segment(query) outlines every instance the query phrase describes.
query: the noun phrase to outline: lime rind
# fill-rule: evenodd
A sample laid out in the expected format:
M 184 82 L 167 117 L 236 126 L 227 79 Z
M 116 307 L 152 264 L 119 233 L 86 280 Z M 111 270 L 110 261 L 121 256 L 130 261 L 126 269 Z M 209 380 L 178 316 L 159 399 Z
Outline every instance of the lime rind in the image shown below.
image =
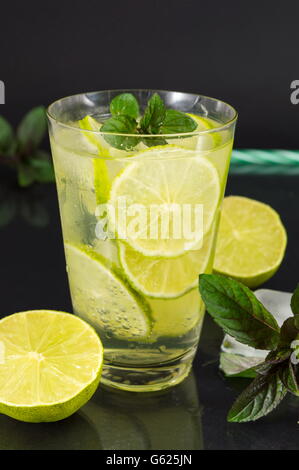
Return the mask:
M 105 159 L 111 158 L 111 156 L 108 148 L 104 147 L 101 141 L 101 137 L 93 133 L 87 131 L 99 131 L 101 124 L 96 121 L 95 119 L 90 116 L 84 116 L 86 117 L 79 121 L 79 125 L 83 132 L 82 133 L 85 139 L 97 149 L 97 152 L 100 158 L 94 158 L 93 161 L 94 179 L 94 183 L 96 199 L 96 204 L 102 204 L 107 202 L 109 194 L 111 184 L 108 170 L 107 165 Z
M 101 140 L 101 136 L 88 131 L 99 131 L 102 124 L 98 122 L 91 116 L 87 115 L 82 119 L 78 122 L 79 126 L 83 132 L 82 133 L 89 143 L 96 147 L 98 151 L 99 156 L 103 158 L 111 158 L 110 151 L 109 153 L 109 148 L 104 146 Z

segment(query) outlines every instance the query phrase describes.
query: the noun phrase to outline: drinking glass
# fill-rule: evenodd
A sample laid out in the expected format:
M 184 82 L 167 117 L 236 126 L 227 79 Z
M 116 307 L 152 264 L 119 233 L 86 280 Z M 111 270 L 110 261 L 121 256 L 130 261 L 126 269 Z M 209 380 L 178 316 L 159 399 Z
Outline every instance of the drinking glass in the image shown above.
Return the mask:
M 155 90 L 115 90 L 79 94 L 61 99 L 50 105 L 48 109 L 49 130 L 58 194 L 69 283 L 74 313 L 86 320 L 96 329 L 104 345 L 104 362 L 102 382 L 113 387 L 134 391 L 151 391 L 170 387 L 182 381 L 189 373 L 199 340 L 205 310 L 198 289 L 198 274 L 212 272 L 218 223 L 227 177 L 237 114 L 231 106 L 219 100 L 190 93 L 158 91 L 167 108 L 187 113 L 197 124 L 197 130 L 187 133 L 145 135 L 101 132 L 102 126 L 110 116 L 110 101 L 120 93 L 131 93 L 137 98 L 141 116 Z

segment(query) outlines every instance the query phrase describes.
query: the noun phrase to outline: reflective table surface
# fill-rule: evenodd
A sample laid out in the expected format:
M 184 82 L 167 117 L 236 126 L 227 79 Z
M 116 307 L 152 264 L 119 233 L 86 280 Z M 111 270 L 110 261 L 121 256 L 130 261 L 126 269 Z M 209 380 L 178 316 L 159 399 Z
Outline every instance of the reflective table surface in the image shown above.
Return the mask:
M 248 383 L 248 379 L 225 378 L 218 368 L 219 349 L 222 338 L 222 331 L 206 316 L 200 344 L 191 375 L 181 384 L 167 391 L 146 395 L 116 391 L 100 386 L 91 401 L 73 416 L 61 422 L 45 424 L 28 424 L 19 422 L 0 414 L 0 449 L 61 449 L 156 450 L 230 449 L 299 449 L 299 399 L 289 396 L 278 409 L 270 415 L 254 423 L 238 424 L 226 422 L 226 414 L 234 399 Z M 1 282 L 0 317 L 22 310 L 44 308 L 72 311 L 66 275 L 58 207 L 55 186 L 50 184 L 22 190 L 16 188 L 9 174 L 0 172 L 0 276 Z M 299 175 L 230 175 L 227 187 L 227 194 L 242 195 L 260 200 L 271 205 L 279 212 L 288 232 L 288 244 L 286 256 L 278 273 L 262 287 L 288 291 L 293 291 L 299 279 L 299 217 L 297 207 L 299 203 Z

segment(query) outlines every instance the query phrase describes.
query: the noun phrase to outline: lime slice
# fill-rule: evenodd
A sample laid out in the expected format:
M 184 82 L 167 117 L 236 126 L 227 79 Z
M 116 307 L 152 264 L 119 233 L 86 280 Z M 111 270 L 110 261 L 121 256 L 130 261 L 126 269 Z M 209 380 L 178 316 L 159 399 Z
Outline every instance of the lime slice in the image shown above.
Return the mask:
M 111 157 L 108 146 L 105 142 L 102 136 L 93 132 L 89 132 L 92 131 L 99 132 L 102 124 L 94 119 L 92 116 L 88 115 L 81 119 L 78 123 L 82 130 L 87 130 L 83 134 L 88 141 L 94 146 L 97 147 L 99 156 L 105 158 L 109 158 Z
M 154 321 L 153 331 L 151 337 L 154 342 L 156 338 L 167 337 L 178 337 L 183 336 L 202 322 L 204 315 L 204 308 L 197 287 L 186 294 L 176 299 L 151 299 L 150 304 Z
M 116 234 L 119 239 L 124 240 L 135 250 L 146 256 L 174 257 L 184 254 L 188 250 L 195 248 L 202 240 L 204 234 L 208 232 L 213 222 L 220 197 L 220 185 L 217 171 L 213 165 L 206 159 L 199 157 L 197 152 L 172 146 L 158 147 L 143 152 L 142 157 L 127 166 L 123 171 L 113 182 L 111 189 L 108 210 L 109 221 L 111 228 Z M 190 212 L 189 222 L 190 227 L 195 227 L 197 218 L 196 208 L 203 208 L 203 226 L 198 230 L 191 231 L 185 236 L 185 227 L 182 215 L 186 207 Z M 135 226 L 136 218 L 130 216 L 131 208 L 142 208 L 142 223 L 137 225 L 137 229 L 134 233 L 131 228 Z M 175 231 L 174 216 L 178 217 L 179 222 L 183 222 L 179 233 Z M 172 206 L 177 209 L 176 214 L 171 212 Z M 126 204 L 125 211 L 122 203 Z
M 134 250 L 128 245 L 124 243 L 119 243 L 119 253 L 121 265 L 126 276 L 133 287 L 144 295 L 154 298 L 175 298 L 181 296 L 195 287 L 198 283 L 198 275 L 206 271 L 210 256 L 212 241 L 211 235 L 205 237 L 204 243 L 201 249 L 188 252 L 185 254 L 175 258 L 164 258 L 146 257 Z
M 193 150 L 198 150 L 202 151 L 211 150 L 217 146 L 221 145 L 221 136 L 219 132 L 215 132 L 209 133 L 208 132 L 200 135 L 195 135 L 190 137 L 178 138 L 174 138 L 169 140 L 170 143 L 186 149 Z M 185 113 L 189 116 L 197 123 L 197 127 L 194 132 L 208 131 L 215 128 L 219 126 L 219 123 L 209 118 L 189 113 Z
M 231 196 L 224 199 L 218 236 L 215 261 L 214 266 L 215 271 L 232 277 L 242 282 L 250 287 L 256 287 L 272 277 L 280 265 L 283 259 L 286 247 L 287 239 L 286 232 L 278 214 L 269 206 L 263 203 L 248 198 L 237 196 Z
M 19 420 L 29 422 L 44 422 L 61 420 L 74 413 L 89 400 L 97 388 L 100 378 L 103 359 L 103 349 L 99 338 L 93 328 L 84 321 L 73 315 L 61 312 L 46 310 L 38 310 L 17 313 L 4 318 L 0 322 L 0 412 Z
M 104 140 L 101 136 L 88 131 L 99 131 L 101 124 L 94 119 L 90 116 L 86 116 L 85 118 L 79 121 L 79 125 L 81 129 L 86 130 L 83 134 L 89 143 L 96 147 L 98 154 L 100 158 L 93 158 L 94 180 L 94 184 L 97 204 L 103 204 L 107 202 L 111 184 L 110 183 L 109 175 L 107 166 L 105 160 L 102 160 L 102 158 L 111 158 L 110 152 L 108 147 L 104 145 Z
M 66 243 L 65 247 L 69 279 L 73 305 L 76 313 L 89 321 L 96 327 L 120 339 L 131 339 L 138 340 L 147 338 L 151 331 L 151 320 L 149 307 L 145 301 L 133 291 L 127 283 L 122 279 L 117 271 L 117 268 L 109 269 L 104 258 L 92 250 L 85 247 L 77 247 Z

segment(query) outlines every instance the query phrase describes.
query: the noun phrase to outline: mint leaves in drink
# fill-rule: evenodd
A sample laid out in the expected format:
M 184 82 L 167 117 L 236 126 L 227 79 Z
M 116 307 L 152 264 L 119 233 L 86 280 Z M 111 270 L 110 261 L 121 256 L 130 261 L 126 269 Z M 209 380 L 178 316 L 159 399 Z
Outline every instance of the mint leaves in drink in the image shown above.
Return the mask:
M 191 117 L 182 112 L 171 109 L 166 109 L 164 102 L 158 93 L 154 93 L 149 100 L 142 116 L 138 119 L 140 115 L 139 105 L 134 95 L 128 93 L 124 93 L 112 98 L 110 105 L 110 111 L 112 117 L 105 121 L 101 128 L 101 132 L 105 133 L 104 138 L 110 145 L 116 148 L 126 150 L 132 150 L 141 140 L 146 146 L 163 145 L 167 143 L 165 139 L 158 135 L 168 134 L 190 133 L 197 129 L 197 124 Z M 152 135 L 156 137 L 151 138 L 141 137 L 147 135 Z M 128 134 L 123 136 L 118 134 Z
M 296 289 L 291 299 L 292 317 L 288 318 L 280 328 L 273 316 L 254 295 L 252 291 L 239 282 L 221 275 L 211 274 L 201 274 L 199 278 L 199 290 L 208 312 L 222 329 L 237 340 L 254 348 L 270 350 L 264 362 L 250 369 L 251 376 L 254 371 L 256 376 L 249 386 L 245 389 L 237 399 L 230 410 L 227 419 L 231 422 L 243 422 L 256 420 L 266 415 L 276 408 L 288 392 L 299 397 L 299 369 L 297 363 L 297 341 L 299 337 L 299 285 Z

